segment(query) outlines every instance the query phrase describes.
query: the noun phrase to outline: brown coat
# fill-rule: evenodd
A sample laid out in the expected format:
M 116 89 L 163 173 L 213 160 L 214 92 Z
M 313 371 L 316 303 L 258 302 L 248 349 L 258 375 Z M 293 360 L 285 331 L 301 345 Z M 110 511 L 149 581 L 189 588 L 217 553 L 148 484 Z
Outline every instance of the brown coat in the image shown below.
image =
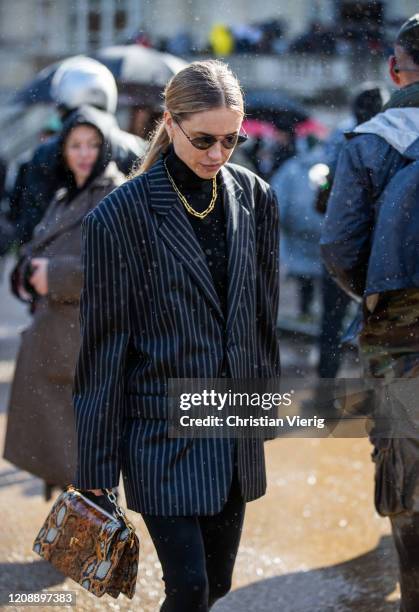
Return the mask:
M 79 320 L 79 297 L 82 286 L 81 251 L 81 223 L 86 214 L 115 187 L 123 182 L 124 178 L 112 161 L 102 174 L 68 204 L 60 191 L 47 210 L 26 250 L 31 257 L 48 257 L 48 295 L 38 300 L 31 325 L 23 331 L 9 405 L 9 412 L 4 455 L 7 460 L 51 483 L 63 485 L 72 481 L 74 477 L 76 450 L 72 402 L 72 386 L 80 339 Z

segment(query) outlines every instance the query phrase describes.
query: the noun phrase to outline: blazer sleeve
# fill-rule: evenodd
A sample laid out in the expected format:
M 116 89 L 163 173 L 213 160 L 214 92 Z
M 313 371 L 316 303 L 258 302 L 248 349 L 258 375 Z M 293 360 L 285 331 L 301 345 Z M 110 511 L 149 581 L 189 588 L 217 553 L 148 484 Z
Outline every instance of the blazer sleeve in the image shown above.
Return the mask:
M 78 446 L 78 461 L 76 484 L 81 489 L 110 488 L 118 485 L 121 461 L 120 448 L 123 426 L 124 371 L 129 339 L 129 287 L 127 266 L 110 231 L 92 212 L 85 218 L 82 229 L 84 282 L 80 303 L 81 347 L 76 368 L 74 391 L 74 404 Z
M 280 358 L 277 328 L 277 322 L 279 299 L 279 209 L 277 199 L 272 189 L 267 186 L 260 195 L 256 204 L 257 276 L 256 282 L 257 290 L 257 319 L 258 341 L 258 360 L 259 378 L 265 378 L 276 377 L 280 375 Z

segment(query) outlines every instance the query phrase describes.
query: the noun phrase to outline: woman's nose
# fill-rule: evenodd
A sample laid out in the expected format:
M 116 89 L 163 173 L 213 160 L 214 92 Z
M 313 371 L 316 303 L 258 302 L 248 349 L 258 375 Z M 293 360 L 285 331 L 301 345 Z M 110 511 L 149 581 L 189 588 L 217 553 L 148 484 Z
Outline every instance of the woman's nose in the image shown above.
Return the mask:
M 95 147 L 94 147 L 87 145 L 87 146 L 82 148 L 83 154 L 86 157 L 96 157 L 98 154 L 98 149 Z
M 213 160 L 219 160 L 222 158 L 223 154 L 222 146 L 220 141 L 217 141 L 215 144 L 208 149 L 208 156 Z

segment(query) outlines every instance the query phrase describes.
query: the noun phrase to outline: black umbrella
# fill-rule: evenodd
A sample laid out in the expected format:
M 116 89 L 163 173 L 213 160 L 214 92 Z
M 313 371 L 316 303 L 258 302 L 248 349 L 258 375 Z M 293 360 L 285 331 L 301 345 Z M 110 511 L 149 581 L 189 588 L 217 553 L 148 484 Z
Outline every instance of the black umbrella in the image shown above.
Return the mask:
M 39 72 L 35 78 L 22 88 L 15 93 L 12 99 L 12 103 L 16 104 L 20 103 L 26 106 L 41 103 L 51 103 L 52 101 L 50 92 L 52 79 L 57 69 L 61 62 L 57 62 L 48 66 Z
M 176 56 L 139 45 L 133 44 L 109 47 L 101 50 L 92 56 L 109 68 L 119 84 L 130 83 L 159 86 L 163 88 L 169 79 L 180 70 L 187 65 L 186 62 Z
M 170 78 L 187 65 L 185 61 L 173 55 L 161 52 L 140 45 L 132 44 L 105 48 L 97 53 L 93 57 L 108 67 L 117 81 L 119 94 L 119 99 L 122 104 L 133 105 L 142 105 L 161 106 L 161 93 Z
M 137 44 L 109 47 L 101 50 L 90 56 L 107 66 L 114 76 L 117 82 L 120 95 L 120 102 L 134 105 L 159 104 L 161 91 L 169 79 L 187 64 L 181 59 L 173 55 L 160 52 Z M 54 74 L 60 63 L 55 63 L 42 70 L 31 82 L 16 93 L 13 99 L 13 103 L 21 103 L 28 105 L 44 102 L 52 102 L 50 91 L 51 82 Z
M 245 92 L 246 112 L 249 117 L 271 122 L 280 129 L 289 131 L 297 124 L 307 120 L 310 115 L 303 105 L 277 90 L 249 90 Z

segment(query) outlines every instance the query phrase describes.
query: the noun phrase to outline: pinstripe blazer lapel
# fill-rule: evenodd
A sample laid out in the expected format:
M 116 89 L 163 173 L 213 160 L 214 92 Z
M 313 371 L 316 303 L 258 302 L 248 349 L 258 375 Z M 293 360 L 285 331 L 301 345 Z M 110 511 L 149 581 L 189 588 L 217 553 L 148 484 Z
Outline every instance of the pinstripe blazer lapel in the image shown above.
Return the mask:
M 158 223 L 158 230 L 159 234 L 167 246 L 186 269 L 197 285 L 199 285 L 208 300 L 221 318 L 224 319 L 221 306 L 205 256 L 188 219 L 183 206 L 176 195 L 168 179 L 162 160 L 159 160 L 149 171 L 150 197 L 151 206 L 154 212 L 160 216 Z
M 244 206 L 243 189 L 225 166 L 221 170 L 224 187 L 224 201 L 227 224 L 228 264 L 228 299 L 227 322 L 227 335 L 231 330 L 240 300 L 241 292 L 246 273 L 250 217 L 250 211 Z

